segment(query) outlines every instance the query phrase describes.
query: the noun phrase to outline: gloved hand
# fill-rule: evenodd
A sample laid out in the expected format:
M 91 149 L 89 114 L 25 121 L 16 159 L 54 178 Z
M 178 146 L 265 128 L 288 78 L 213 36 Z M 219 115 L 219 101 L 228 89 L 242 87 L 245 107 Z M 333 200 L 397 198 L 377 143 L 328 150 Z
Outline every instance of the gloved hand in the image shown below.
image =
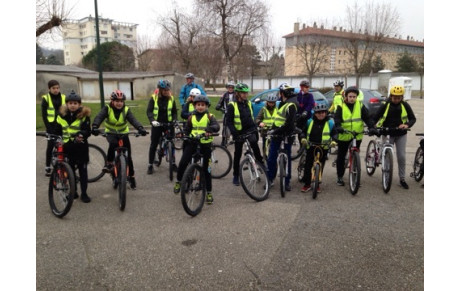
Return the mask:
M 152 121 L 152 123 L 151 123 L 153 127 L 159 127 L 160 125 L 160 123 L 159 122 L 155 120 L 156 121 Z
M 368 135 L 371 136 L 376 135 L 378 134 L 378 130 L 374 128 L 370 128 L 368 131 Z
M 269 135 L 273 135 L 275 132 L 275 130 L 270 130 L 266 133 Z
M 308 145 L 307 144 L 307 140 L 304 138 L 301 139 L 301 144 L 304 146 Z
M 142 127 L 139 127 L 138 129 L 138 133 L 143 136 L 146 136 L 147 135 L 147 131 Z
M 221 108 L 220 104 L 217 104 L 216 106 L 216 110 L 220 110 Z
M 344 133 L 344 129 L 341 127 L 337 127 L 336 129 L 338 133 Z
M 305 111 L 300 115 L 304 118 L 308 116 L 308 112 L 306 111 Z
M 99 129 L 97 127 L 93 127 L 91 131 L 91 132 L 94 136 L 98 136 L 100 133 Z

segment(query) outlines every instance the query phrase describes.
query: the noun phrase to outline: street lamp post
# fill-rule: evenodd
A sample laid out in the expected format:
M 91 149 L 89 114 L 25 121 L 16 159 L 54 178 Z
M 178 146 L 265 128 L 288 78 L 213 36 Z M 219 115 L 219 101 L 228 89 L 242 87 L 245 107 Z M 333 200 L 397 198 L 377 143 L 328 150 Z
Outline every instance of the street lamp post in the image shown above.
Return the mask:
M 100 49 L 99 25 L 98 16 L 97 0 L 95 0 L 95 9 L 96 19 L 95 17 L 96 25 L 96 33 L 97 47 L 96 45 L 97 57 L 98 66 L 99 78 L 100 98 L 101 110 L 104 106 L 104 95 L 103 80 L 102 67 L 102 63 Z

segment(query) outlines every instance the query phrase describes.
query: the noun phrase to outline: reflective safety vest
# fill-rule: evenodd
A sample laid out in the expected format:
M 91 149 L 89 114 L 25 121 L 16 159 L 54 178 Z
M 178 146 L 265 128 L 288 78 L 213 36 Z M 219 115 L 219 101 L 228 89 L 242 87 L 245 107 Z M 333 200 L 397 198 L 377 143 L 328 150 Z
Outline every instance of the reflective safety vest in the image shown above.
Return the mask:
M 168 112 L 167 111 L 168 121 L 171 122 L 172 120 L 172 111 L 174 100 L 174 96 L 171 95 L 171 98 L 169 99 L 167 108 Z M 154 102 L 154 106 L 153 111 L 154 119 L 157 120 L 159 108 L 158 105 L 158 95 L 154 94 L 153 93 L 152 98 Z
M 356 137 L 357 140 L 362 140 L 363 137 L 364 123 L 361 117 L 361 109 L 363 105 L 360 101 L 357 100 L 354 105 L 352 113 L 349 108 L 345 103 L 342 107 L 342 117 L 343 121 L 341 125 L 343 129 L 350 131 L 361 132 Z M 340 133 L 338 136 L 338 140 L 343 141 L 349 141 L 353 138 L 352 134 L 348 133 Z
M 81 123 L 82 119 L 77 119 L 74 121 L 69 125 L 68 122 L 59 115 L 58 115 L 56 120 L 58 124 L 62 125 L 62 132 L 63 142 L 66 143 L 75 139 L 74 135 L 78 132 L 80 131 Z
M 56 119 L 56 111 L 53 104 L 50 94 L 48 93 L 47 95 L 43 95 L 42 98 L 46 101 L 48 105 L 47 112 L 47 119 L 50 123 L 55 121 Z M 61 105 L 64 105 L 65 103 L 65 97 L 67 97 L 63 94 L 61 94 L 61 101 L 62 101 Z
M 274 108 L 272 113 L 265 107 L 262 108 L 264 115 L 263 122 L 266 126 L 267 128 L 271 128 L 274 122 L 276 113 L 277 111 L 276 107 Z
M 129 108 L 125 105 L 123 110 L 119 116 L 119 117 L 118 121 L 115 116 L 113 108 L 107 105 L 108 109 L 108 116 L 104 122 L 105 128 L 105 132 L 108 133 L 128 133 L 129 131 L 128 123 L 126 119 L 126 115 L 128 112 Z
M 333 101 L 334 114 L 336 110 L 337 110 L 338 106 L 342 106 L 343 102 L 343 95 L 342 95 L 344 90 L 343 89 L 339 92 L 335 92 L 334 94 Z
M 274 118 L 274 124 L 276 127 L 280 127 L 284 125 L 285 123 L 288 109 L 291 105 L 295 106 L 295 104 L 291 102 L 287 103 L 285 103 L 282 107 L 277 110 L 275 115 Z
M 196 136 L 200 134 L 204 134 L 206 132 L 205 130 L 209 124 L 210 122 L 210 117 L 213 116 L 211 113 L 205 113 L 202 117 L 200 121 L 198 121 L 195 114 L 193 114 L 191 119 L 192 125 L 191 136 Z M 213 137 L 209 136 L 208 138 L 201 138 L 199 142 L 203 144 L 207 143 L 211 143 L 213 141 Z
M 194 111 L 195 109 L 193 103 L 190 103 L 189 105 L 188 112 L 190 113 Z
M 387 115 L 388 115 L 389 107 L 391 102 L 388 102 L 386 108 L 386 109 L 383 115 L 380 119 L 377 124 L 377 127 L 381 127 L 386 119 Z M 403 124 L 407 122 L 408 119 L 407 112 L 404 105 L 401 102 L 401 119 Z
M 242 126 L 240 116 L 240 114 L 236 100 L 235 101 L 229 102 L 229 106 L 231 103 L 234 108 L 234 118 L 233 122 L 236 129 L 238 130 L 242 130 Z M 253 118 L 253 114 L 252 103 L 248 101 L 245 102 L 247 102 L 250 109 L 251 115 L 252 119 Z
M 358 93 L 357 100 L 361 102 L 362 102 L 364 98 L 363 92 L 360 90 L 359 91 L 359 95 Z
M 330 130 L 330 122 L 328 121 L 324 124 L 322 135 L 322 139 L 321 143 L 324 144 L 328 144 L 328 145 L 326 145 L 320 146 L 324 149 L 328 149 L 331 141 Z M 307 131 L 307 140 L 309 140 L 310 135 L 313 125 L 314 121 L 312 120 L 309 125 Z M 308 145 L 307 143 L 307 150 L 310 146 L 309 143 Z

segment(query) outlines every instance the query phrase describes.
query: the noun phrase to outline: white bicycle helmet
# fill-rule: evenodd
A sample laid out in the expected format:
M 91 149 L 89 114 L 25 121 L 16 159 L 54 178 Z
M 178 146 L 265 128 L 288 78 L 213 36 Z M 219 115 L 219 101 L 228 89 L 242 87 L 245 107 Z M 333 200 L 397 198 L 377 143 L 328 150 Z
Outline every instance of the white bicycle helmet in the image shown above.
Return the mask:
M 194 88 L 190 91 L 189 95 L 191 96 L 195 96 L 193 97 L 200 95 L 201 93 L 201 92 L 198 88 Z

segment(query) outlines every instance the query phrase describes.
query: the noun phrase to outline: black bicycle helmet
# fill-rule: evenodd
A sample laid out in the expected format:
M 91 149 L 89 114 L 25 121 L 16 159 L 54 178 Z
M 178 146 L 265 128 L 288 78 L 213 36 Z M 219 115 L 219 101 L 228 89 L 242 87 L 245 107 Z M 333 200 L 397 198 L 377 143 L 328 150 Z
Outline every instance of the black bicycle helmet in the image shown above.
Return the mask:
M 111 96 L 111 100 L 126 100 L 126 96 L 125 95 L 122 91 L 118 90 L 114 90 L 116 91 L 112 92 Z
M 344 82 L 340 80 L 338 80 L 332 84 L 334 85 L 332 86 L 339 86 L 343 88 L 344 86 Z
M 316 104 L 316 106 L 314 108 L 314 112 L 328 111 L 328 107 L 324 104 Z
M 193 101 L 193 105 L 194 104 L 198 102 L 205 102 L 208 107 L 210 103 L 209 100 L 209 98 L 207 96 L 203 95 L 200 94 L 200 95 L 195 96 Z
M 66 103 L 70 101 L 75 101 L 81 103 L 81 98 L 77 93 L 76 94 L 74 90 L 71 90 L 70 94 L 69 94 L 66 96 L 65 101 Z
M 357 94 L 358 95 L 359 95 L 359 91 L 357 87 L 353 86 L 349 87 L 345 90 L 345 96 L 349 95 L 348 94 L 348 93 L 353 92 Z
M 171 89 L 171 85 L 169 81 L 167 80 L 159 80 L 157 84 L 157 88 L 161 89 L 165 89 L 169 90 Z
M 244 92 L 248 93 L 249 92 L 249 88 L 247 84 L 243 83 L 238 83 L 237 85 L 236 83 L 235 90 L 237 92 Z

